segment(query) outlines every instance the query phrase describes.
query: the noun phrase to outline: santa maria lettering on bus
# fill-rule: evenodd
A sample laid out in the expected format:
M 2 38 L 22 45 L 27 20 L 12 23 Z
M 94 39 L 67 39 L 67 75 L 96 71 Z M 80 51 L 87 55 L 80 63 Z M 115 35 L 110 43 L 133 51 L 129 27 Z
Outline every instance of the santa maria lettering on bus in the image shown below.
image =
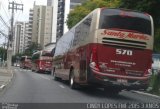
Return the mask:
M 123 39 L 129 38 L 131 39 L 144 40 L 149 40 L 148 36 L 143 34 L 129 32 L 125 31 L 127 32 L 118 31 L 110 30 L 107 29 L 103 31 L 104 32 L 100 34 L 103 35 L 110 36 Z

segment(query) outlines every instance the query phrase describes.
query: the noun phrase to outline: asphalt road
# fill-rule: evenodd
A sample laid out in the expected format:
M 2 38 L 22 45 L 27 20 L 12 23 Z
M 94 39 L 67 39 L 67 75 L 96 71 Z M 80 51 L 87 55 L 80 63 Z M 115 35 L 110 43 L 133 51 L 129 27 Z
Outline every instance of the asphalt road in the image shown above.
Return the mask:
M 160 103 L 160 99 L 159 99 L 152 97 L 131 92 L 126 91 L 122 91 L 119 95 L 113 96 L 107 94 L 101 89 L 90 89 L 88 88 L 76 90 L 72 90 L 67 83 L 60 81 L 54 81 L 52 76 L 51 76 L 47 74 L 41 74 L 33 72 L 29 70 L 25 70 L 17 68 L 15 68 L 14 73 L 14 77 L 11 84 L 7 87 L 4 91 L 0 92 L 0 103 L 8 102 L 11 103 L 134 103 L 132 102 L 139 103 Z

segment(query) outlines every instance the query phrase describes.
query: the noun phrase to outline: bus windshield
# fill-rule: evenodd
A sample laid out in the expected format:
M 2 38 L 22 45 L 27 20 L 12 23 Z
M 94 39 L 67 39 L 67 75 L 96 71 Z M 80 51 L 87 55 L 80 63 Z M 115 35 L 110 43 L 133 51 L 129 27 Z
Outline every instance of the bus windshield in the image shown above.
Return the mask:
M 42 52 L 42 56 L 45 57 L 52 57 L 51 53 L 49 52 Z
M 127 30 L 137 32 L 139 33 L 151 35 L 151 23 L 150 19 L 148 15 L 142 13 L 138 13 L 133 11 L 129 11 L 113 9 L 105 9 L 101 11 L 99 27 L 99 29 L 112 29 Z

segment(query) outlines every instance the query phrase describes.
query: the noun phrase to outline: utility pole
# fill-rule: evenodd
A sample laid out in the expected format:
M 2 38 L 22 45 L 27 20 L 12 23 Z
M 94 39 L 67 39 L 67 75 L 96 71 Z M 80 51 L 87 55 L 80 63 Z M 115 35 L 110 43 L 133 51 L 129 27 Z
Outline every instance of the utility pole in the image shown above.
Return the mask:
M 14 2 L 14 1 L 10 2 L 9 1 L 9 5 L 8 8 L 12 10 L 11 23 L 11 27 L 9 31 L 8 47 L 7 52 L 7 65 L 8 69 L 11 69 L 11 63 L 12 55 L 13 45 L 12 47 L 13 41 L 13 30 L 14 26 L 13 28 L 14 18 L 14 10 L 18 11 L 16 10 L 22 10 L 23 12 L 23 4 L 19 4 Z

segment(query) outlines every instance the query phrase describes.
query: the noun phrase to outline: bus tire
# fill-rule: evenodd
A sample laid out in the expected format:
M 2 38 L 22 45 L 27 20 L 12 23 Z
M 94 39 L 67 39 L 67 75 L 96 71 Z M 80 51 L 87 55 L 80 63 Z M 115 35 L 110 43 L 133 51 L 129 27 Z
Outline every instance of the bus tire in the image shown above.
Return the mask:
M 78 84 L 76 83 L 75 83 L 74 79 L 75 77 L 73 71 L 70 73 L 69 82 L 69 84 L 71 89 L 77 89 L 78 88 Z

